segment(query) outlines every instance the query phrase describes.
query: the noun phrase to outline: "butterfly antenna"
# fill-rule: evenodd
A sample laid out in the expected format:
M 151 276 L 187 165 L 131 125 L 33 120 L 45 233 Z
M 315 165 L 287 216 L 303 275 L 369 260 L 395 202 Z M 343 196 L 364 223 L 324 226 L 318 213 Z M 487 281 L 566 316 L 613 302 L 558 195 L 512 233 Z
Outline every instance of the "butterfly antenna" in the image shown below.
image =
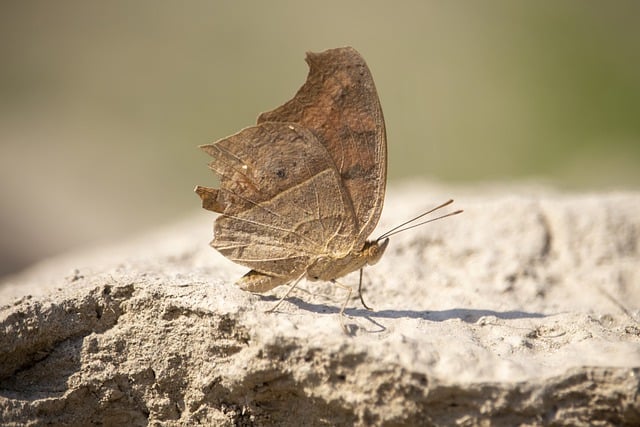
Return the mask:
M 463 212 L 463 210 L 459 210 L 434 218 L 421 222 L 417 224 L 408 225 L 425 216 L 433 212 L 449 205 L 455 200 L 451 199 L 446 202 L 419 215 L 397 226 L 386 232 L 375 240 L 378 241 L 407 230 L 432 222 L 441 219 L 459 214 Z

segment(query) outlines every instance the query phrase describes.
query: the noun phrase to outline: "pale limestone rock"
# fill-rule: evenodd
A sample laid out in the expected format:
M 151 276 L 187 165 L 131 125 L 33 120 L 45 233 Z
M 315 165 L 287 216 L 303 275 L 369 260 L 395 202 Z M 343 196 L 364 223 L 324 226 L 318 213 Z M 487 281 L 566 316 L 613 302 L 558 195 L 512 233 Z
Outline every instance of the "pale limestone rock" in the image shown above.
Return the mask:
M 228 262 L 209 247 L 213 216 L 204 211 L 179 224 L 124 244 L 55 258 L 5 282 L 0 290 L 0 424 L 135 425 L 481 425 L 640 425 L 640 193 L 568 195 L 532 188 L 462 189 L 415 185 L 389 189 L 380 231 L 452 196 L 464 214 L 394 236 L 381 262 L 365 271 L 365 299 L 376 311 L 369 312 L 354 298 L 346 312 L 350 336 L 342 332 L 337 314 L 345 292 L 327 283 L 303 283 L 275 314 L 263 313 L 277 300 L 275 296 L 257 296 L 239 290 L 231 284 L 247 270 Z M 341 282 L 356 286 L 356 273 Z

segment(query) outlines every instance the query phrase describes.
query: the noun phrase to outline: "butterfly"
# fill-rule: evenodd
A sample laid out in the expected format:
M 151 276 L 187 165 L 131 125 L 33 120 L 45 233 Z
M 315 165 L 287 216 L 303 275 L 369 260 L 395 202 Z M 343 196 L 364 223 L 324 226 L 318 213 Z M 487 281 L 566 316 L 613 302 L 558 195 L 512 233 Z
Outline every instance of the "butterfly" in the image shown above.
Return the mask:
M 235 283 L 243 290 L 260 293 L 288 283 L 293 283 L 278 304 L 287 297 L 301 279 L 329 281 L 347 289 L 348 295 L 340 310 L 340 320 L 351 295 L 351 288 L 337 283 L 336 279 L 360 269 L 360 287 L 363 267 L 377 263 L 387 247 L 390 235 L 403 230 L 394 229 L 374 240 L 367 240 L 377 224 L 382 211 L 386 185 L 387 159 L 386 131 L 382 110 L 370 70 L 361 55 L 350 46 L 307 54 L 309 73 L 306 81 L 291 100 L 276 109 L 260 114 L 256 125 L 201 148 L 213 158 L 208 167 L 220 176 L 220 188 L 195 187 L 204 208 L 221 214 L 214 223 L 214 238 L 210 245 L 229 259 L 252 269 Z

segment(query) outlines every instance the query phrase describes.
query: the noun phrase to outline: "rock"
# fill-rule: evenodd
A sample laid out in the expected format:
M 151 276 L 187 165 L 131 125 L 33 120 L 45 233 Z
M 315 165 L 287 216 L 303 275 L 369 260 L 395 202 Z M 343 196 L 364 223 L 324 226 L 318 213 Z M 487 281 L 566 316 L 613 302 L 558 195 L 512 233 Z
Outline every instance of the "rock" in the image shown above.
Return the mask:
M 246 271 L 209 249 L 213 216 L 204 211 L 173 226 L 124 244 L 55 258 L 5 282 L 0 289 L 0 424 L 5 425 L 115 425 L 568 425 L 640 425 L 640 193 L 569 195 L 528 188 L 460 190 L 414 185 L 389 189 L 381 231 L 451 196 L 466 213 L 394 236 L 380 263 L 365 270 L 364 299 L 376 310 L 367 312 L 354 295 L 345 314 L 349 335 L 342 331 L 337 314 L 346 292 L 328 283 L 302 282 L 276 313 L 265 313 L 286 290 L 285 286 L 264 297 L 237 290 L 232 283 Z M 342 283 L 357 287 L 358 274 L 342 278 Z

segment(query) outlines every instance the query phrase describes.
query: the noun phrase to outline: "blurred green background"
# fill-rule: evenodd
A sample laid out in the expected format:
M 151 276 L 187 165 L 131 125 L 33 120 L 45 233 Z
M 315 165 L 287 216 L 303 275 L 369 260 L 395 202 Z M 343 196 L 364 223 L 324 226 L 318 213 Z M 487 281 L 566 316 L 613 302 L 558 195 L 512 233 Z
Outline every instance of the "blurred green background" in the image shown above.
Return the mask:
M 199 208 L 199 199 L 191 192 L 195 184 L 214 184 L 206 165 L 208 158 L 196 148 L 254 123 L 258 114 L 290 99 L 307 76 L 303 53 L 351 44 L 364 55 L 373 73 L 386 118 L 389 147 L 389 181 L 413 178 L 454 183 L 541 181 L 569 190 L 639 189 L 640 178 L 640 1 L 485 1 L 481 2 L 429 1 L 222 2 L 218 1 L 62 1 L 3 1 L 0 6 L 0 197 L 0 274 L 11 272 L 40 258 L 77 246 L 118 239 L 176 219 Z

